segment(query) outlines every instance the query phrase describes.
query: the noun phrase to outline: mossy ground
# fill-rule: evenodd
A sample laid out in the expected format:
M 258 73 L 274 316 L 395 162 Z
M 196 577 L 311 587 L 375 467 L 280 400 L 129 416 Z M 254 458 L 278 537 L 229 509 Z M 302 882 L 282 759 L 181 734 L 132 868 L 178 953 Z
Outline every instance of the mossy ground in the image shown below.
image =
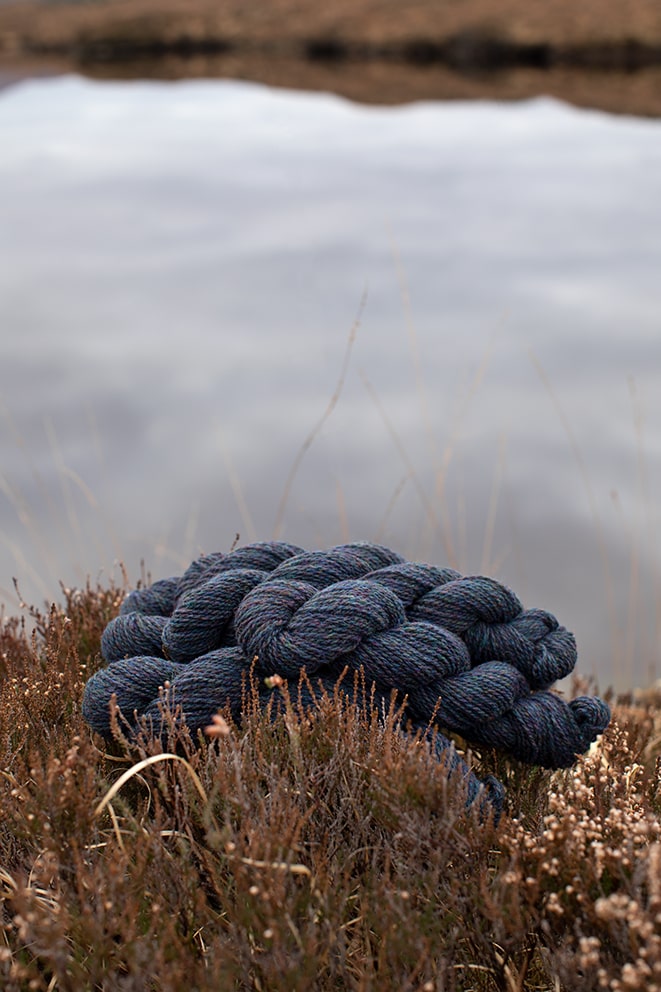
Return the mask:
M 615 703 L 613 723 L 600 743 L 571 770 L 554 773 L 514 765 L 493 754 L 473 755 L 477 773 L 494 772 L 508 787 L 506 811 L 497 826 L 465 811 L 460 785 L 449 781 L 427 752 L 372 716 L 360 716 L 340 699 L 322 699 L 318 712 L 304 717 L 291 706 L 286 717 L 273 722 L 249 704 L 242 727 L 232 725 L 228 736 L 195 740 L 173 730 L 168 757 L 148 738 L 130 746 L 119 737 L 110 749 L 90 732 L 80 716 L 84 682 L 99 663 L 99 634 L 122 600 L 121 589 L 63 591 L 63 605 L 48 612 L 26 611 L 27 621 L 7 617 L 0 628 L 0 987 L 5 990 L 284 990 L 544 990 L 661 990 L 661 712 L 655 692 L 639 702 Z

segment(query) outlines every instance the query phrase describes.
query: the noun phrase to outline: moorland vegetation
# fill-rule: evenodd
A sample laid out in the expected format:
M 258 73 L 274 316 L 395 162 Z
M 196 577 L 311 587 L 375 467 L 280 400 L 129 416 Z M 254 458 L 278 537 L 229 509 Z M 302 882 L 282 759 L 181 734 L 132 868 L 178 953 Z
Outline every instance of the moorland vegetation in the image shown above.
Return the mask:
M 166 749 L 148 736 L 127 742 L 117 713 L 115 741 L 108 747 L 87 728 L 80 713 L 84 682 L 100 663 L 99 642 L 104 625 L 117 613 L 125 590 L 112 586 L 62 591 L 62 605 L 3 618 L 0 634 L 0 986 L 8 992 L 77 992 L 89 990 L 215 990 L 417 990 L 421 992 L 577 992 L 661 989 L 661 696 L 653 690 L 637 699 L 611 699 L 614 717 L 606 733 L 572 769 L 553 772 L 518 765 L 493 752 L 469 755 L 478 774 L 494 773 L 507 787 L 506 809 L 498 822 L 466 810 L 461 784 L 448 777 L 426 747 L 402 735 L 375 712 L 360 713 L 341 696 L 321 696 L 315 712 L 299 713 L 293 692 L 283 718 L 271 721 L 248 696 L 242 726 L 218 721 L 221 732 L 194 741 L 173 723 Z

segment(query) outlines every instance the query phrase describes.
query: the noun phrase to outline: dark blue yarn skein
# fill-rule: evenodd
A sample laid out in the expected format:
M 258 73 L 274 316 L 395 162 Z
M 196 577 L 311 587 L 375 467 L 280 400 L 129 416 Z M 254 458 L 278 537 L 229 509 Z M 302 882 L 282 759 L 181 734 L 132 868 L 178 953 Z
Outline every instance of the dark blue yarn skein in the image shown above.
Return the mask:
M 178 598 L 219 573 L 239 569 L 253 569 L 265 572 L 271 572 L 289 558 L 303 554 L 303 549 L 285 542 L 255 542 L 255 543 L 240 547 L 226 554 L 218 552 L 203 556 L 195 560 L 189 567 L 179 581 L 177 591 Z
M 128 723 L 137 727 L 145 717 L 159 733 L 163 702 L 158 688 L 168 681 L 167 704 L 174 706 L 193 732 L 206 726 L 214 712 L 226 705 L 240 719 L 246 675 L 252 665 L 258 677 L 277 674 L 297 685 L 301 671 L 330 689 L 344 669 L 360 673 L 384 705 L 394 689 L 405 702 L 403 720 L 426 729 L 432 720 L 478 745 L 500 748 L 517 759 L 553 768 L 569 766 L 606 727 L 610 715 L 606 703 L 586 696 L 568 703 L 546 689 L 573 669 L 576 659 L 576 641 L 549 612 L 524 609 L 512 591 L 489 577 L 461 577 L 456 571 L 403 560 L 397 553 L 377 545 L 358 543 L 308 553 L 283 542 L 265 542 L 197 559 L 180 579 L 166 579 L 128 596 L 118 617 L 103 631 L 102 654 L 112 664 L 93 675 L 85 689 L 83 714 L 93 728 L 109 735 L 108 706 L 113 692 Z M 275 695 L 263 688 L 259 694 L 264 704 Z M 460 763 L 462 773 L 470 783 L 470 771 Z
M 465 643 L 446 629 L 430 623 L 409 623 L 399 597 L 380 583 L 367 579 L 339 582 L 316 592 L 309 584 L 272 580 L 254 589 L 243 601 L 236 613 L 236 638 L 247 656 L 254 656 L 258 670 L 266 674 L 274 671 L 291 680 L 304 666 L 309 674 L 338 662 L 365 673 L 365 678 L 378 686 L 391 684 L 407 695 L 411 717 L 428 720 L 440 699 L 439 722 L 473 742 L 500 748 L 515 757 L 548 767 L 565 767 L 570 751 L 574 756 L 585 749 L 583 739 L 566 701 L 542 692 L 535 694 L 536 707 L 526 702 L 533 689 L 517 666 L 503 661 L 483 662 L 471 668 L 471 656 Z M 492 618 L 500 616 L 503 602 L 509 611 L 514 597 L 497 584 L 484 582 L 478 592 L 483 597 L 485 588 L 497 588 L 499 599 L 490 604 Z M 531 729 L 522 743 L 515 729 L 526 724 Z M 473 595 L 468 604 L 468 613 L 477 600 L 474 581 L 469 587 Z M 526 719 L 517 718 L 517 710 L 525 711 Z
M 159 692 L 167 682 L 173 683 L 183 672 L 183 666 L 158 657 L 140 656 L 116 661 L 96 672 L 86 683 L 82 705 L 82 715 L 91 727 L 109 741 L 112 737 L 110 719 L 110 701 L 114 696 L 124 718 L 131 726 L 137 726 L 136 714 L 143 714 L 159 696 Z
M 366 578 L 386 585 L 395 592 L 404 603 L 409 619 L 424 620 L 446 628 L 461 637 L 469 647 L 473 664 L 495 659 L 506 660 L 521 670 L 533 688 L 546 688 L 573 671 L 577 658 L 575 638 L 551 614 L 541 610 L 524 610 L 519 600 L 509 589 L 492 579 L 484 577 L 463 577 L 453 570 L 415 563 L 404 563 L 370 573 Z
M 398 553 L 379 545 L 373 545 L 357 542 L 350 544 L 340 545 L 326 551 L 305 552 L 282 563 L 273 572 L 271 576 L 272 580 L 293 580 L 305 582 L 320 589 L 341 581 L 360 578 L 376 570 L 405 562 Z
M 198 654 L 233 642 L 233 620 L 228 617 L 228 600 L 236 600 L 235 582 L 240 589 L 242 580 L 235 575 L 238 571 L 251 570 L 262 572 L 262 579 L 295 579 L 322 588 L 343 579 L 358 578 L 375 569 L 404 561 L 399 554 L 381 546 L 357 542 L 322 551 L 305 552 L 287 542 L 256 542 L 225 554 L 218 553 L 202 556 L 192 563 L 181 578 L 161 580 L 150 587 L 130 593 L 120 610 L 120 615 L 104 633 L 102 652 L 105 661 L 114 661 L 135 654 L 151 653 L 155 655 L 189 660 L 197 655 L 188 643 L 200 638 Z M 128 619 L 135 612 L 150 616 L 159 612 L 160 605 L 163 617 L 173 617 L 159 644 L 154 624 Z M 204 586 L 222 573 L 228 578 L 209 593 Z M 204 636 L 199 628 L 201 621 L 206 632 Z
M 211 652 L 188 664 L 181 664 L 159 658 L 137 657 L 114 662 L 94 674 L 85 687 L 82 711 L 87 722 L 108 740 L 112 735 L 109 706 L 99 708 L 98 699 L 114 699 L 130 732 L 136 735 L 145 730 L 159 736 L 166 734 L 168 726 L 163 710 L 166 705 L 177 721 L 177 714 L 185 714 L 186 726 L 194 736 L 209 725 L 215 713 L 227 706 L 235 720 L 240 720 L 247 683 L 247 670 L 244 666 L 245 658 L 238 647 Z M 424 722 L 411 728 L 420 732 L 450 776 L 458 776 L 465 787 L 467 807 L 475 804 L 482 817 L 490 811 L 498 818 L 503 805 L 504 788 L 492 775 L 481 782 L 457 752 L 452 742 L 436 731 L 431 731 Z M 350 679 L 342 678 L 343 672 L 337 671 L 314 680 L 311 690 L 305 682 L 292 688 L 291 700 L 303 709 L 313 707 L 319 698 L 319 689 L 332 697 L 338 691 L 349 701 L 361 705 Z M 377 705 L 385 715 L 389 708 L 390 696 L 381 687 L 364 685 L 368 696 L 361 704 Z M 281 694 L 261 684 L 259 693 L 261 706 L 273 705 L 272 718 L 279 716 L 284 709 Z
M 319 591 L 305 582 L 272 579 L 246 596 L 236 612 L 235 624 L 237 640 L 248 657 L 256 656 L 259 670 L 265 673 L 276 671 L 285 678 L 297 678 L 302 667 L 311 675 L 322 666 L 354 652 L 363 639 L 377 632 L 401 625 L 407 619 L 401 600 L 388 590 L 368 581 L 348 580 L 337 582 Z
M 555 617 L 543 610 L 527 610 L 503 624 L 492 624 L 476 623 L 464 633 L 464 637 L 475 663 L 505 657 L 523 673 L 533 688 L 547 688 L 573 671 L 577 658 L 575 636 L 559 625 Z
M 412 611 L 423 598 L 434 589 L 461 578 L 460 573 L 450 568 L 443 569 L 421 563 L 404 561 L 378 569 L 364 576 L 367 580 L 375 581 L 385 586 L 395 593 L 404 605 L 407 615 L 412 616 Z
M 413 605 L 410 612 L 414 619 L 426 620 L 441 625 L 462 637 L 478 623 L 489 624 L 502 624 L 513 620 L 521 613 L 523 608 L 518 598 L 512 591 L 492 578 L 480 576 L 469 576 L 457 578 L 434 587 Z
M 169 616 L 174 609 L 180 581 L 177 577 L 158 580 L 149 587 L 134 590 L 127 595 L 120 608 L 120 615 L 130 614 L 135 612 L 146 615 Z
M 264 581 L 269 573 L 254 569 L 239 568 L 229 571 L 223 571 L 213 574 L 207 581 L 192 588 L 180 597 L 176 610 L 166 621 L 161 632 L 162 653 L 173 660 L 184 662 L 189 661 L 220 647 L 235 645 L 234 616 L 242 600 L 256 586 Z
M 168 621 L 167 616 L 157 616 L 136 611 L 120 614 L 109 622 L 103 632 L 101 640 L 101 651 L 106 662 L 137 655 L 158 656 L 163 655 L 162 642 L 163 631 Z
M 422 619 L 445 626 L 462 636 L 469 647 L 474 664 L 495 658 L 505 658 L 522 670 L 534 688 L 545 688 L 572 671 L 576 662 L 576 648 L 574 636 L 560 626 L 552 614 L 539 610 L 524 610 L 515 595 L 492 579 L 464 578 L 453 569 L 442 569 L 419 563 L 403 562 L 368 573 L 364 578 L 383 584 L 395 592 L 404 604 L 409 619 Z M 493 612 L 486 623 L 475 608 L 475 600 L 484 599 L 485 588 L 497 591 L 501 599 L 500 622 L 494 622 Z M 444 591 L 440 589 L 459 579 L 463 584 L 459 589 L 460 606 L 457 610 L 457 587 L 451 586 Z M 470 598 L 471 586 L 478 595 Z

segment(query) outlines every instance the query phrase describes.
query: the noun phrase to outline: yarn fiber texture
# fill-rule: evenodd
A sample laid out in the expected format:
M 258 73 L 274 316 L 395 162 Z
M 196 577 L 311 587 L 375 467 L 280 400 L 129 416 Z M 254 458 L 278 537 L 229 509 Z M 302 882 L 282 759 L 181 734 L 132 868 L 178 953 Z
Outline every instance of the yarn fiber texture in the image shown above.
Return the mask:
M 367 543 L 344 544 L 324 551 L 308 551 L 284 542 L 262 542 L 196 559 L 181 577 L 164 579 L 130 593 L 102 635 L 102 654 L 107 665 L 90 678 L 84 690 L 83 715 L 93 729 L 110 739 L 110 705 L 112 696 L 135 733 L 146 725 L 156 734 L 164 734 L 163 687 L 168 682 L 167 703 L 194 735 L 210 723 L 213 714 L 227 705 L 235 719 L 240 720 L 248 673 L 257 680 L 261 704 L 273 701 L 276 715 L 282 702 L 278 688 L 270 688 L 270 675 L 288 680 L 293 696 L 304 706 L 314 706 L 314 686 L 333 692 L 337 687 L 355 701 L 355 673 L 370 688 L 370 698 L 387 711 L 394 689 L 404 704 L 400 727 L 405 734 L 421 730 L 449 772 L 464 777 L 469 805 L 477 799 L 500 809 L 505 790 L 493 777 L 480 782 L 437 727 L 456 732 L 473 744 L 496 748 L 521 761 L 547 768 L 569 767 L 607 727 L 611 714 L 604 700 L 583 696 L 568 702 L 550 688 L 573 670 L 577 659 L 575 638 L 550 613 L 539 609 L 525 610 L 513 591 L 488 576 L 463 576 L 452 569 L 408 561 L 389 548 Z M 304 670 L 308 685 L 299 678 Z

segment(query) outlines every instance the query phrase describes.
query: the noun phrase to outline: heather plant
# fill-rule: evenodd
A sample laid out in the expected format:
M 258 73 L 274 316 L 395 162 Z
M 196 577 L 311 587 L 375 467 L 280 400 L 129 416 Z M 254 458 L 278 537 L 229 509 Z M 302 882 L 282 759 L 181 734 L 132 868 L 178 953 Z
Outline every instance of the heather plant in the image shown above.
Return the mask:
M 369 704 L 358 709 L 345 695 L 318 691 L 315 710 L 301 711 L 295 686 L 280 686 L 281 712 L 277 718 L 259 707 L 255 686 L 246 681 L 244 715 L 240 725 L 219 713 L 208 732 L 193 738 L 169 711 L 166 685 L 162 700 L 170 731 L 165 747 L 145 733 L 129 740 L 121 712 L 112 713 L 113 744 L 104 744 L 81 719 L 82 686 L 99 664 L 100 633 L 122 603 L 123 588 L 62 591 L 62 606 L 3 619 L 0 629 L 0 988 L 20 990 L 295 990 L 390 989 L 431 992 L 661 990 L 661 711 L 657 692 L 613 703 L 614 720 L 602 739 L 569 770 L 553 772 L 522 766 L 495 753 L 466 752 L 480 777 L 493 772 L 507 786 L 506 808 L 498 823 L 476 810 L 467 812 L 461 781 L 453 780 L 420 739 L 397 731 L 398 700 L 385 717 L 369 703 L 369 687 L 356 685 Z

